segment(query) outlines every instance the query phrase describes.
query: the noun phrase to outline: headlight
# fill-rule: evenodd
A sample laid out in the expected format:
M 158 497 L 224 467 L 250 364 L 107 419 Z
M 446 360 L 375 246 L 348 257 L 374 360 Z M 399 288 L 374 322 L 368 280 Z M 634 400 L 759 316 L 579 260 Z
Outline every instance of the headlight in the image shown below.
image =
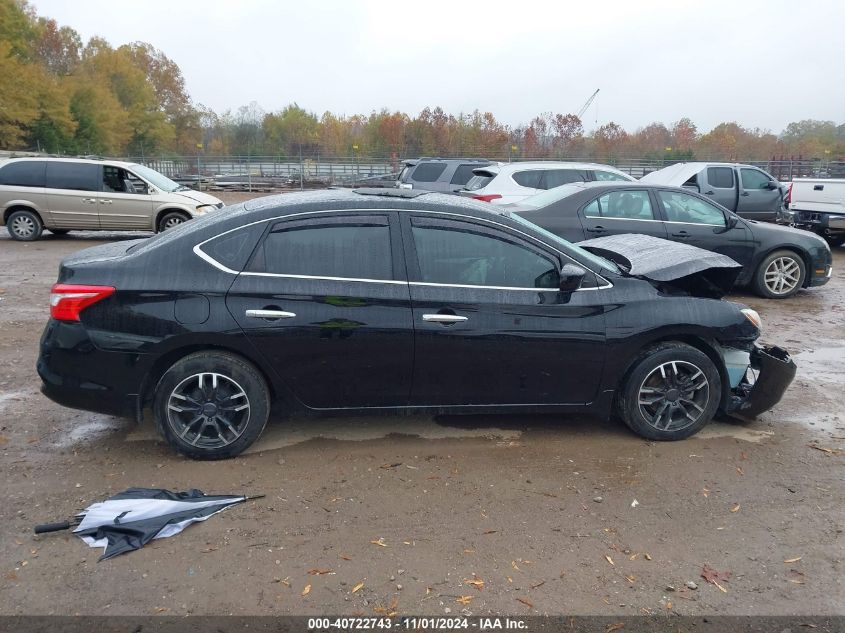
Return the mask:
M 753 324 L 759 329 L 762 329 L 762 322 L 758 312 L 750 308 L 744 308 L 740 310 L 744 316 Z
M 217 209 L 214 205 L 206 204 L 203 205 L 198 205 L 194 211 L 194 215 L 202 215 L 206 213 Z

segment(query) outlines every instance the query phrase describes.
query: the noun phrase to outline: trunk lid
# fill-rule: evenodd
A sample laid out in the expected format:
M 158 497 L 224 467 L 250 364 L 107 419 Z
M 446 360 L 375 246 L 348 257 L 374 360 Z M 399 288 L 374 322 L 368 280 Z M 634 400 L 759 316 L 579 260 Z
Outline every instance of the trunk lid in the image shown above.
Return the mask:
M 635 234 L 623 234 L 596 238 L 579 242 L 578 246 L 612 261 L 624 269 L 626 275 L 647 279 L 664 291 L 679 290 L 698 297 L 720 298 L 729 292 L 742 269 L 741 265 L 729 257 L 686 244 L 678 243 L 647 235 Z

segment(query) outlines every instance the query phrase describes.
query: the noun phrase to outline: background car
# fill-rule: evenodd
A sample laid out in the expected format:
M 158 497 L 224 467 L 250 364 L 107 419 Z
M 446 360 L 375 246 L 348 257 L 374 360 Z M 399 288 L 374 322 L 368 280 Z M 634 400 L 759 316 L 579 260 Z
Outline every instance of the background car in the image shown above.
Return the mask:
M 765 298 L 787 298 L 802 288 L 826 284 L 832 273 L 832 255 L 825 241 L 812 233 L 782 226 L 743 219 L 700 194 L 680 188 L 638 183 L 576 183 L 537 195 L 505 209 L 517 213 L 558 236 L 573 242 L 613 234 L 636 233 L 685 243 L 729 256 L 743 266 L 737 285 L 748 285 Z
M 710 285 L 701 299 L 678 287 L 674 293 L 658 292 L 678 276 L 653 265 L 642 266 L 627 244 L 624 255 L 633 261 L 629 275 L 609 261 L 559 239 L 519 217 L 501 217 L 482 204 L 435 193 L 374 189 L 285 195 L 249 201 L 225 214 L 213 214 L 153 238 L 92 247 L 63 260 L 51 297 L 51 317 L 44 332 L 37 366 L 45 394 L 61 404 L 97 411 L 136 414 L 151 404 L 159 430 L 176 450 L 195 458 L 214 459 L 238 455 L 261 434 L 273 404 L 283 411 L 586 412 L 607 418 L 614 406 L 633 431 L 653 439 L 682 439 L 702 428 L 719 409 L 753 411 L 776 403 L 795 371 L 787 354 L 756 348 L 760 316 L 741 305 L 718 300 L 723 291 Z M 704 266 L 692 255 L 680 272 L 686 280 L 717 266 L 728 273 L 728 287 L 739 266 L 728 258 Z M 762 370 L 753 388 L 743 380 L 749 365 Z
M 842 246 L 845 242 L 845 179 L 795 178 L 790 184 L 787 199 L 789 224 L 812 231 L 825 238 L 832 247 Z
M 715 202 L 745 218 L 762 221 L 775 222 L 784 209 L 784 200 L 787 193 L 787 187 L 779 182 L 774 177 L 756 166 L 744 164 L 695 162 L 671 165 L 643 176 L 640 182 L 687 188 L 707 196 Z
M 192 190 L 176 183 L 154 170 L 142 165 L 117 161 L 83 159 L 39 158 L 10 159 L 0 162 L 0 218 L 13 239 L 26 241 L 37 240 L 45 228 L 56 234 L 64 234 L 72 230 L 143 230 L 162 231 L 224 206 L 219 199 L 206 193 Z
M 396 182 L 397 188 L 453 193 L 463 188 L 473 176 L 473 169 L 491 164 L 490 160 L 463 158 L 454 159 L 432 158 L 422 158 L 405 160 Z
M 610 166 L 597 164 L 542 161 L 543 162 L 523 162 L 493 165 L 473 170 L 474 176 L 459 193 L 463 196 L 499 205 L 518 202 L 541 191 L 555 188 L 568 183 L 594 181 L 634 181 L 633 177 Z

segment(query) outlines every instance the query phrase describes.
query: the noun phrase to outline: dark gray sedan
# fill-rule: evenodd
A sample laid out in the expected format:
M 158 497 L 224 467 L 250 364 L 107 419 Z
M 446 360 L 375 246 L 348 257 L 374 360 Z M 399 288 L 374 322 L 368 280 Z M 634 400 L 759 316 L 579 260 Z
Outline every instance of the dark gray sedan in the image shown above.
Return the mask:
M 830 248 L 824 240 L 805 231 L 744 219 L 701 195 L 681 188 L 625 182 L 588 182 L 568 184 L 530 197 L 517 204 L 499 207 L 503 213 L 515 213 L 558 236 L 573 242 L 622 233 L 637 233 L 685 243 L 729 256 L 744 267 L 736 285 L 750 287 L 761 296 L 768 298 L 787 298 L 802 288 L 826 284 L 832 273 L 832 258 Z

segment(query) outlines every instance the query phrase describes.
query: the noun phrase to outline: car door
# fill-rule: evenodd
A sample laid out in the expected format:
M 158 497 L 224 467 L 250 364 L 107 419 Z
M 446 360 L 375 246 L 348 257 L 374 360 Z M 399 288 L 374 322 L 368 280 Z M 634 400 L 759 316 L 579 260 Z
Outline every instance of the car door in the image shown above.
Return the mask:
M 782 204 L 781 192 L 776 182 L 765 173 L 755 168 L 741 167 L 739 180 L 740 190 L 736 212 L 744 218 L 762 221 L 776 221 L 777 213 Z
M 414 379 L 411 400 L 413 406 L 520 405 L 578 404 L 591 402 L 596 396 L 605 360 L 605 324 L 600 291 L 559 292 L 559 256 L 522 237 L 518 233 L 492 222 L 418 213 L 401 216 L 409 273 L 415 333 Z
M 101 168 L 99 164 L 56 160 L 47 162 L 45 198 L 51 217 L 52 227 L 63 229 L 100 229 L 98 204 L 101 176 Z
M 731 215 L 723 209 L 697 196 L 672 190 L 658 190 L 654 191 L 666 221 L 666 226 L 671 240 L 685 243 L 728 256 L 744 266 L 751 263 L 755 248 L 752 237 L 742 221 L 729 222 Z M 735 225 L 729 228 L 729 224 Z
M 244 271 L 239 274 L 226 296 L 227 307 L 259 353 L 263 355 L 297 399 L 310 408 L 321 409 L 406 406 L 410 395 L 413 348 L 413 334 L 409 290 L 405 274 L 395 213 L 337 213 L 272 222 Z
M 579 216 L 587 238 L 591 238 L 624 233 L 639 233 L 667 239 L 667 231 L 659 215 L 655 213 L 652 199 L 647 189 L 614 189 L 598 196 L 580 210 Z
M 100 228 L 104 229 L 125 230 L 149 230 L 152 224 L 153 202 L 145 187 L 139 191 L 137 187 L 139 182 L 144 183 L 137 176 L 120 167 L 109 165 L 102 165 L 102 190 L 98 201 L 100 224 Z
M 708 167 L 699 181 L 702 186 L 701 193 L 706 195 L 718 204 L 730 210 L 735 210 L 737 202 L 737 178 L 733 167 L 727 167 L 719 166 L 717 167 Z

